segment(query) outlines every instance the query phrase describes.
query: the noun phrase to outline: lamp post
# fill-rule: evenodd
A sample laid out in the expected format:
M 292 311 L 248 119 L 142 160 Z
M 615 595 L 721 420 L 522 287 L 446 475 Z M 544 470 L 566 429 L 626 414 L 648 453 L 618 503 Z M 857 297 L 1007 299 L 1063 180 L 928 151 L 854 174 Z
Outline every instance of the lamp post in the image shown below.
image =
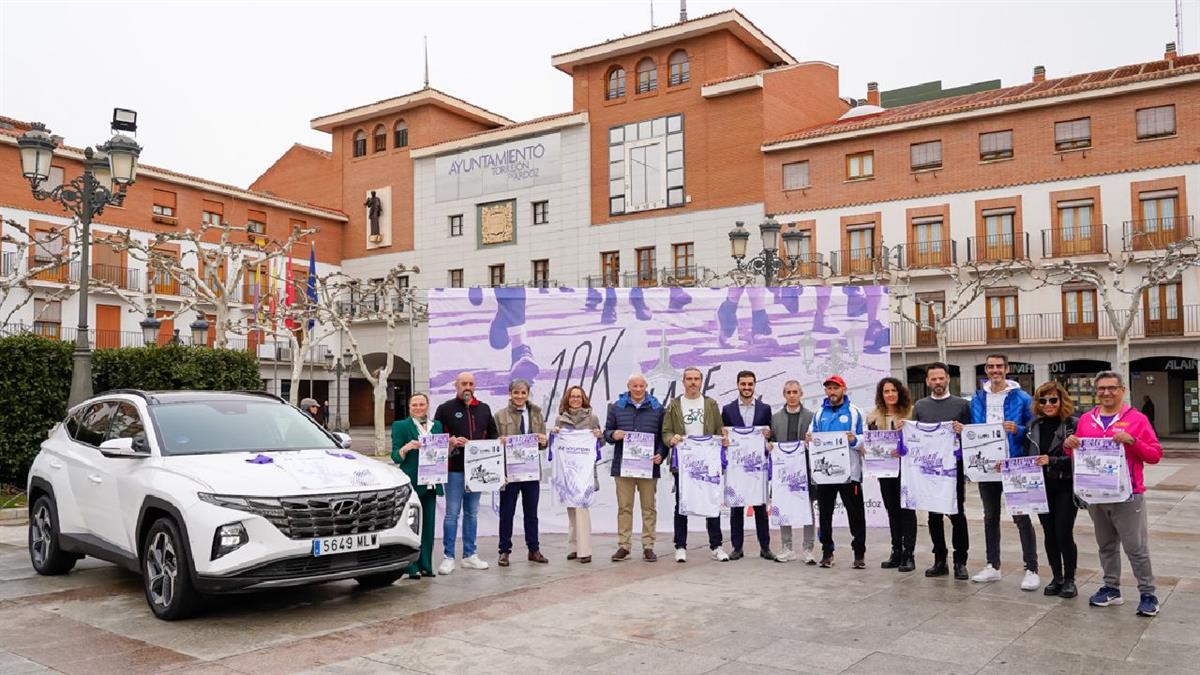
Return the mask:
M 332 351 L 326 352 L 324 356 L 325 364 L 326 368 L 333 371 L 336 379 L 335 383 L 336 393 L 336 407 L 333 431 L 344 431 L 341 422 L 341 383 L 342 377 L 354 357 L 350 350 L 346 349 L 343 353 L 340 358 L 335 358 Z
M 786 264 L 794 266 L 800 259 L 800 248 L 803 235 L 794 229 L 790 229 L 782 235 L 784 246 L 783 256 L 779 255 L 778 244 L 781 228 L 780 223 L 769 217 L 759 224 L 762 250 L 759 254 L 747 259 L 747 246 L 750 234 L 742 221 L 736 221 L 734 229 L 729 232 L 730 248 L 731 255 L 739 272 L 763 277 L 765 286 L 771 286 Z
M 149 346 L 157 343 L 157 339 L 161 325 L 161 321 L 154 316 L 152 310 L 147 310 L 146 318 L 139 323 L 142 333 L 144 345 Z
M 77 335 L 74 351 L 69 405 L 74 405 L 92 396 L 91 355 L 88 326 L 90 270 L 90 228 L 93 218 L 101 214 L 107 205 L 122 205 L 128 187 L 136 180 L 137 160 L 142 149 L 131 137 L 119 132 L 125 131 L 136 132 L 136 111 L 115 109 L 110 129 L 115 133 L 107 143 L 85 149 L 82 175 L 49 190 L 42 189 L 42 183 L 49 178 L 51 163 L 57 144 L 44 125 L 36 122 L 18 140 L 23 176 L 28 180 L 35 200 L 56 202 L 81 223 L 80 244 L 81 249 Z
M 189 326 L 191 334 L 191 341 L 193 346 L 203 346 L 207 344 L 209 324 L 202 314 L 198 314 L 196 319 Z

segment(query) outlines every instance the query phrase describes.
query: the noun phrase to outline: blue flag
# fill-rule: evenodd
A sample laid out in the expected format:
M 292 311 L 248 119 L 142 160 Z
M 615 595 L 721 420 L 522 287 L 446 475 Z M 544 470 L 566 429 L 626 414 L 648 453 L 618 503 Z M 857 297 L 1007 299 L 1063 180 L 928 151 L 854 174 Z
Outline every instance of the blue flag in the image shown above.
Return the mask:
M 316 304 L 318 299 L 317 290 L 317 275 L 315 253 L 315 243 L 310 243 L 310 253 L 308 274 L 306 286 L 306 296 L 308 300 L 312 305 Z M 315 323 L 314 319 L 309 319 L 307 329 L 311 331 Z

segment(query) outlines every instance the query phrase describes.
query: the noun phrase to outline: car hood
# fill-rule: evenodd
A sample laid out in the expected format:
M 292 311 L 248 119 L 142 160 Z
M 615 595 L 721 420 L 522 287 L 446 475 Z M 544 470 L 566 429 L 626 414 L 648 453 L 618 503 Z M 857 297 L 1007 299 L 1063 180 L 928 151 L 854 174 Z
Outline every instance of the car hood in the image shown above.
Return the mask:
M 299 451 L 245 452 L 163 457 L 163 468 L 203 484 L 213 493 L 243 496 L 277 496 L 357 491 L 396 487 L 408 482 L 407 476 L 396 467 L 348 450 L 303 450 Z

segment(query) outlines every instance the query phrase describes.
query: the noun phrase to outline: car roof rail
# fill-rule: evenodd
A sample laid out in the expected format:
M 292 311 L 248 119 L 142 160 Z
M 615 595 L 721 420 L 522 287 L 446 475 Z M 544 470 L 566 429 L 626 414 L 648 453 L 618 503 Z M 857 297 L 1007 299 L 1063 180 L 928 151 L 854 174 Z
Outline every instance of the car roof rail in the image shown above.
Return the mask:
M 153 397 L 150 394 L 143 390 L 131 388 L 118 388 L 104 391 L 96 395 L 101 396 L 120 394 L 131 395 L 140 397 L 150 403 Z
M 233 393 L 238 393 L 265 397 L 286 404 L 288 403 L 288 401 L 273 393 L 261 390 L 239 390 Z

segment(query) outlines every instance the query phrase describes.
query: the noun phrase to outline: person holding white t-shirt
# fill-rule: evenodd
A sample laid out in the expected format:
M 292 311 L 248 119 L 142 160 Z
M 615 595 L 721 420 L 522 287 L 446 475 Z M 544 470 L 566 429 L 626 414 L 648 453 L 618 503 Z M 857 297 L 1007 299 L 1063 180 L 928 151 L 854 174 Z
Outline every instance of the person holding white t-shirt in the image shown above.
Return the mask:
M 702 395 L 703 373 L 696 367 L 687 367 L 683 374 L 684 394 L 671 400 L 664 414 L 662 432 L 663 442 L 672 450 L 688 436 L 721 436 L 723 445 L 727 445 L 727 439 L 723 434 L 723 427 L 719 406 L 715 400 Z M 675 485 L 674 541 L 676 562 L 686 562 L 687 533 L 688 521 L 686 516 L 679 514 L 680 498 L 678 469 L 673 463 L 671 468 Z M 722 562 L 729 560 L 729 556 L 721 547 L 722 539 L 719 517 L 706 518 L 706 527 L 713 559 Z

